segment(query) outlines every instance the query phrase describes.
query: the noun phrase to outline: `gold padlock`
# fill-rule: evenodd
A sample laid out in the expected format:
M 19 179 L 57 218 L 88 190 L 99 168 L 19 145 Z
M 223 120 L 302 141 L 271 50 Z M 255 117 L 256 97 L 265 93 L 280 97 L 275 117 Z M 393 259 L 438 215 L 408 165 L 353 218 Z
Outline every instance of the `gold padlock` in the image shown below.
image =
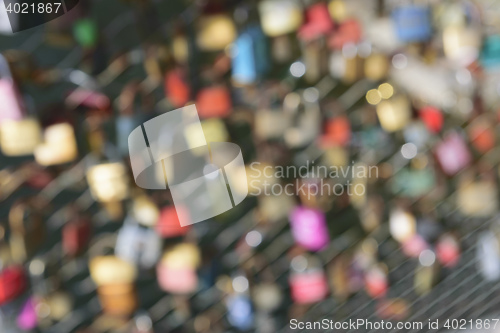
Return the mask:
M 76 141 L 74 131 L 71 125 L 67 123 L 63 123 L 50 126 L 45 130 L 44 137 L 44 143 L 36 147 L 34 153 L 36 161 L 41 165 L 47 166 L 67 163 L 76 159 L 78 154 Z
M 138 304 L 136 291 L 134 284 L 137 274 L 136 268 L 133 264 L 123 260 L 113 255 L 99 255 L 95 256 L 95 252 L 103 252 L 104 248 L 113 247 L 116 241 L 115 236 L 105 236 L 95 242 L 89 251 L 91 258 L 89 262 L 89 267 L 91 278 L 97 286 L 97 290 L 100 302 L 104 312 L 110 315 L 121 317 L 129 317 L 136 309 Z
M 235 40 L 237 35 L 236 28 L 232 19 L 227 15 L 220 14 L 216 15 L 208 15 L 200 18 L 199 27 L 199 31 L 197 37 L 197 43 L 199 48 L 204 51 L 219 51 L 223 50 Z
M 378 81 L 381 80 L 387 76 L 389 69 L 389 62 L 387 58 L 384 54 L 378 53 L 373 53 L 365 59 L 364 66 L 364 73 L 367 78 L 374 81 Z
M 118 202 L 127 198 L 129 193 L 129 187 L 127 175 L 125 167 L 122 163 L 106 163 L 91 167 L 87 172 L 87 178 L 93 197 L 98 201 L 107 203 L 108 202 Z
M 10 156 L 20 156 L 33 154 L 34 150 L 41 143 L 41 131 L 40 126 L 37 120 L 29 118 L 19 120 L 13 120 L 5 121 L 0 124 L 0 144 L 3 154 Z
M 298 29 L 302 25 L 303 17 L 302 9 L 299 2 L 295 0 L 268 0 L 259 2 L 259 10 L 261 18 L 261 25 L 265 34 L 271 37 L 276 37 L 288 34 Z
M 407 125 L 411 118 L 411 113 L 409 101 L 406 97 L 400 95 L 392 98 L 388 100 L 385 100 L 379 103 L 376 108 L 378 118 L 383 129 L 389 132 L 394 132 L 403 129 Z

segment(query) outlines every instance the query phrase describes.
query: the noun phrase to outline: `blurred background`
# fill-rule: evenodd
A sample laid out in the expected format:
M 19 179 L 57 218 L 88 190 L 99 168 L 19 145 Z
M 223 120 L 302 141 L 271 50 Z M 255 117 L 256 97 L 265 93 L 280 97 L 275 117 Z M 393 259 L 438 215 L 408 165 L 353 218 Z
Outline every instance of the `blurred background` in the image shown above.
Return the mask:
M 0 12 L 0 332 L 94 333 L 105 332 L 290 332 L 290 321 L 351 320 L 424 322 L 424 329 L 391 330 L 397 332 L 429 332 L 427 321 L 439 319 L 441 330 L 447 319 L 500 319 L 500 225 L 498 221 L 500 66 L 500 2 L 494 0 L 458 1 L 331 0 L 194 1 L 84 0 L 66 14 L 36 27 L 13 34 L 3 3 Z M 240 146 L 247 167 L 236 187 L 250 194 L 238 207 L 208 220 L 182 228 L 178 219 L 183 207 L 174 207 L 170 191 L 143 190 L 134 184 L 128 153 L 128 134 L 140 124 L 164 113 L 195 102 L 207 141 L 234 142 Z M 15 30 L 33 24 L 17 14 Z M 334 174 L 316 173 L 317 167 L 339 171 Z M 34 16 L 41 22 L 54 18 L 47 13 Z M 184 131 L 184 139 L 189 142 L 194 134 Z M 306 171 L 276 173 L 280 169 Z

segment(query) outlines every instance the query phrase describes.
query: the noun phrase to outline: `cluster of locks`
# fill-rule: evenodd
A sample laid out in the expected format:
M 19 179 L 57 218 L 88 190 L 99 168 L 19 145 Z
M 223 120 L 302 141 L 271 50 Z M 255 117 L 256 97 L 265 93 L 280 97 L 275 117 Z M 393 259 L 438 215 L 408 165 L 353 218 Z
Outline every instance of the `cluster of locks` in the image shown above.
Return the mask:
M 434 306 L 475 306 L 472 300 L 485 299 L 483 286 L 500 279 L 500 224 L 495 220 L 498 210 L 499 157 L 496 130 L 500 117 L 500 5 L 490 1 L 307 0 L 203 1 L 190 4 L 108 0 L 84 2 L 41 27 L 0 38 L 0 332 L 86 332 L 285 332 L 290 320 L 304 317 L 336 319 L 357 318 L 365 308 L 376 318 L 387 320 L 412 320 L 454 316 L 437 310 Z M 234 142 L 240 146 L 244 162 L 228 190 L 248 193 L 248 198 L 223 214 L 192 224 L 187 209 L 174 203 L 170 190 L 146 190 L 135 185 L 129 153 L 129 134 L 144 123 L 167 112 L 195 103 L 206 142 Z M 189 146 L 200 134 L 186 125 L 180 138 Z M 467 299 L 453 292 L 453 288 L 468 288 L 467 282 L 474 283 Z M 63 61 L 47 60 L 49 54 L 65 54 Z M 0 23 L 0 33 L 7 34 L 10 27 Z M 488 291 L 499 300 L 500 290 L 492 288 Z M 455 279 L 464 272 L 471 278 Z

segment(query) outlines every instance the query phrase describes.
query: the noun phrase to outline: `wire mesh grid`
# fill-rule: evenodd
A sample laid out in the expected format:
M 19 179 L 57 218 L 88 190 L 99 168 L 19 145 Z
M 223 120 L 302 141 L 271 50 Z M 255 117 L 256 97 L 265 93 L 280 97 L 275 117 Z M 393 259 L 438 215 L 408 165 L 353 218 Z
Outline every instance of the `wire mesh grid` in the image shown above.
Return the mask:
M 404 298 L 410 302 L 412 311 L 407 320 L 425 322 L 435 319 L 441 320 L 462 318 L 475 319 L 496 311 L 500 305 L 500 284 L 484 280 L 478 272 L 476 250 L 478 235 L 490 226 L 492 220 L 469 219 L 460 221 L 462 257 L 459 265 L 454 269 L 443 273 L 443 278 L 426 296 L 418 296 L 414 291 L 414 273 L 417 263 L 403 256 L 398 245 L 388 237 L 378 244 L 381 249 L 388 249 L 383 259 L 390 265 L 389 277 L 391 282 L 389 296 Z M 176 318 L 173 310 L 176 305 L 172 297 L 161 292 L 152 276 L 145 273 L 137 283 L 143 296 L 143 308 L 147 310 L 155 323 L 156 327 L 173 329 L 191 326 L 196 314 L 214 309 L 219 315 L 219 320 L 224 321 L 225 308 L 221 297 L 215 287 L 201 291 L 191 296 L 192 314 L 191 318 Z M 82 257 L 74 262 L 62 264 L 61 275 L 67 277 L 63 286 L 77 296 L 76 309 L 69 317 L 46 331 L 52 333 L 73 332 L 76 328 L 91 321 L 99 312 L 100 308 L 95 292 L 95 288 L 88 275 L 86 257 Z M 52 195 L 56 213 L 47 220 L 52 238 L 51 246 L 46 250 L 46 254 L 60 252 L 60 240 L 58 232 L 64 223 L 64 211 L 68 203 L 74 201 L 93 214 L 93 220 L 97 227 L 96 234 L 116 232 L 120 225 L 106 223 L 106 216 L 93 201 L 87 189 L 80 187 L 76 190 L 64 190 L 59 194 L 56 188 Z M 359 292 L 341 304 L 331 298 L 309 307 L 301 321 L 319 321 L 324 318 L 340 321 L 362 318 L 369 320 L 376 320 L 376 302 L 363 292 Z M 287 289 L 288 259 L 284 256 L 293 239 L 285 220 L 275 225 L 269 233 L 272 237 L 269 245 L 261 250 L 267 257 L 275 272 L 280 285 Z M 252 217 L 253 204 L 248 204 L 246 214 L 234 225 L 225 231 L 219 242 L 215 237 L 217 232 L 205 233 L 204 237 L 209 240 L 215 239 L 217 244 L 224 244 L 223 248 L 217 249 L 222 253 L 229 253 L 241 235 L 251 230 L 255 223 Z M 134 22 L 131 10 L 126 10 L 110 23 L 103 31 L 110 39 L 128 25 Z M 346 248 L 347 241 L 351 236 L 346 234 L 333 241 L 331 247 L 321 254 L 324 263 L 331 261 L 339 253 Z M 40 31 L 27 35 L 22 42 L 20 48 L 34 53 L 41 44 Z M 59 63 L 59 68 L 73 68 L 81 60 L 80 48 L 74 48 Z M 114 83 L 120 85 L 119 73 L 116 77 L 102 79 L 104 91 Z M 298 331 L 288 328 L 286 318 L 282 318 L 281 323 L 283 327 L 279 332 Z M 83 168 L 81 164 L 71 171 L 73 180 L 77 171 L 83 179 Z M 221 260 L 230 270 L 233 266 L 230 258 L 222 256 Z M 196 227 L 217 230 L 216 225 Z M 191 7 L 183 15 L 190 17 Z M 398 332 L 415 332 L 416 330 L 407 329 Z M 359 330 L 356 332 L 374 332 L 374 330 Z M 6 218 L 6 211 L 2 210 L 2 218 Z M 61 177 L 58 181 L 58 186 L 62 184 Z M 9 203 L 2 205 L 5 209 Z M 362 91 L 367 89 L 353 89 Z M 94 1 L 98 6 L 100 2 Z M 348 107 L 350 102 L 345 102 Z

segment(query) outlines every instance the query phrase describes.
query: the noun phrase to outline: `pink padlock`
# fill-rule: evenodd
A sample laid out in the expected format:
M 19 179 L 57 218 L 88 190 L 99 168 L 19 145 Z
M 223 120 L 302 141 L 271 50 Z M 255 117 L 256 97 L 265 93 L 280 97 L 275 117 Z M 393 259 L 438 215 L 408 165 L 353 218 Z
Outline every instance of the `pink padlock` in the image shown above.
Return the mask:
M 19 92 L 16 86 L 14 81 L 7 61 L 4 56 L 0 54 L 0 123 L 1 123 L 7 120 L 21 120 L 23 117 L 24 103 L 23 103 Z
M 301 304 L 309 304 L 321 301 L 329 294 L 329 288 L 327 278 L 322 266 L 316 257 L 309 255 L 298 255 L 291 260 L 291 271 L 289 280 L 291 292 L 291 296 L 294 302 Z
M 472 158 L 468 148 L 461 135 L 456 132 L 451 132 L 446 135 L 444 140 L 437 145 L 435 152 L 440 165 L 445 173 L 451 177 L 469 165 Z
M 309 250 L 316 251 L 323 249 L 329 242 L 329 234 L 326 222 L 325 213 L 319 210 L 305 207 L 297 207 L 291 211 L 290 220 L 293 235 L 296 243 Z
M 446 267 L 453 267 L 457 265 L 460 260 L 460 246 L 458 240 L 452 234 L 446 234 L 439 238 L 436 248 L 436 254 L 437 258 L 442 265 Z

